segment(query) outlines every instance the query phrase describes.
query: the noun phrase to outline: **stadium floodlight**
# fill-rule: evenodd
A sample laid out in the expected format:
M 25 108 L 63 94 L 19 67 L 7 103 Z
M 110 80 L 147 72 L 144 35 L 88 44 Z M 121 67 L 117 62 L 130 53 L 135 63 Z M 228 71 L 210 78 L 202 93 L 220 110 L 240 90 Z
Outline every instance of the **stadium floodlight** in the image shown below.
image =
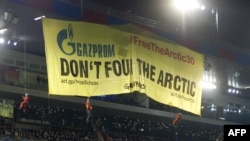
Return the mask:
M 210 82 L 204 81 L 202 81 L 201 84 L 202 88 L 205 89 L 216 89 L 216 85 Z
M 0 29 L 0 34 L 2 34 L 8 30 L 5 28 L 2 29 Z
M 0 44 L 3 44 L 5 42 L 4 38 L 0 38 Z
M 15 46 L 17 46 L 18 42 L 16 41 L 14 41 L 13 44 Z
M 204 6 L 202 6 L 196 1 L 198 0 L 174 0 L 173 3 L 175 7 L 181 11 L 188 11 L 196 9 L 203 7 L 204 9 Z

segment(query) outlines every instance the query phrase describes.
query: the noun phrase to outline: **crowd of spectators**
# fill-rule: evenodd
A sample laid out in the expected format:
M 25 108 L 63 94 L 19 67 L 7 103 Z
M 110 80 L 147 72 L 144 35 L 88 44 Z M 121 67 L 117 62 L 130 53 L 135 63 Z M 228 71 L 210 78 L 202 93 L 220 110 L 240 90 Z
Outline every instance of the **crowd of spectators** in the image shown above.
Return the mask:
M 7 123 L 2 120 L 0 128 L 0 137 L 4 140 L 9 140 L 44 141 L 93 141 L 163 141 L 167 140 L 172 141 L 222 141 L 223 139 L 221 127 L 202 124 L 198 127 L 194 125 L 181 123 L 176 127 L 171 126 L 167 120 L 149 119 L 143 119 L 139 117 L 133 118 L 123 116 L 107 115 L 99 116 L 94 116 L 95 123 L 93 129 L 89 129 L 86 123 L 86 113 L 84 110 L 74 109 L 67 109 L 59 107 L 47 107 L 30 105 L 27 113 L 22 113 L 18 108 L 18 104 L 15 107 L 15 117 Z M 38 128 L 27 128 L 30 126 L 15 126 L 19 123 L 23 123 L 25 125 L 34 125 Z M 25 119 L 27 120 L 20 120 Z

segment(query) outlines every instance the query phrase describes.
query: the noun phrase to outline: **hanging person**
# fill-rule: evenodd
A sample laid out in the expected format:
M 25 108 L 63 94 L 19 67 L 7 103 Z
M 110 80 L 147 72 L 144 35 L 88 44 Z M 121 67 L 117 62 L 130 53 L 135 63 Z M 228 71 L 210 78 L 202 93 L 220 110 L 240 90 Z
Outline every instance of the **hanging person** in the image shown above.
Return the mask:
M 23 96 L 22 95 L 22 100 L 19 106 L 19 109 L 23 110 L 24 113 L 28 112 L 27 111 L 27 106 L 29 102 L 30 99 L 28 93 L 24 93 L 26 94 Z
M 88 97 L 85 104 L 86 112 L 87 116 L 86 120 L 87 124 L 91 123 L 92 125 L 92 119 L 93 121 L 92 117 L 92 113 L 93 107 L 90 102 L 90 98 Z
M 181 113 L 177 113 L 173 121 L 172 120 L 172 125 L 175 126 L 177 126 L 180 120 L 181 120 L 182 114 Z

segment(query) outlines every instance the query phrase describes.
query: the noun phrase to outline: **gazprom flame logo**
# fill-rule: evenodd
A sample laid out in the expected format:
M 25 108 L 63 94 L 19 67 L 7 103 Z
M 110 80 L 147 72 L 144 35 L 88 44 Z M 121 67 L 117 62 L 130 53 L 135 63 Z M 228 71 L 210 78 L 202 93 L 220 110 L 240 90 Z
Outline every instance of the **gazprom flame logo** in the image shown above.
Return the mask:
M 63 47 L 63 41 L 69 38 L 70 41 L 72 41 L 74 36 L 73 27 L 70 23 L 68 26 L 68 29 L 62 29 L 57 35 L 57 43 L 60 49 L 63 53 L 67 55 L 71 55 L 75 53 L 75 48 L 72 48 L 73 50 L 74 51 L 68 52 L 67 53 Z
M 69 24 L 67 29 L 63 29 L 58 32 L 57 37 L 57 42 L 58 46 L 62 53 L 69 56 L 73 55 L 77 56 L 92 57 L 105 58 L 110 57 L 114 57 L 115 55 L 115 48 L 114 44 L 90 43 L 86 42 L 86 40 L 83 35 L 78 36 L 74 37 L 74 32 L 72 24 Z M 80 32 L 78 29 L 77 32 Z M 83 33 L 82 30 L 81 33 Z M 78 35 L 80 34 L 75 34 Z

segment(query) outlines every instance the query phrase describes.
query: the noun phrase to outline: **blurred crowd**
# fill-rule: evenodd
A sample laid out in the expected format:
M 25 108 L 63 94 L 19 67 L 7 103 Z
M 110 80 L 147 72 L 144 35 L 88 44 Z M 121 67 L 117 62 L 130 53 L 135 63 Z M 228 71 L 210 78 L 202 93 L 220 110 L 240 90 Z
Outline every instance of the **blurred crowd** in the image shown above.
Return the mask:
M 158 118 L 152 119 L 131 118 L 124 116 L 107 115 L 99 116 L 94 116 L 94 123 L 93 128 L 89 128 L 85 120 L 87 116 L 85 110 L 67 109 L 59 107 L 48 107 L 29 105 L 29 108 L 25 114 L 15 105 L 14 119 L 8 119 L 8 123 L 5 119 L 1 119 L 0 130 L 0 140 L 10 140 L 41 141 L 163 141 L 167 140 L 172 141 L 223 141 L 223 136 L 221 127 L 202 124 L 200 124 L 200 127 L 195 127 L 191 124 L 185 124 L 181 123 L 176 127 L 172 126 L 169 121 L 163 121 L 156 119 Z M 21 122 L 23 126 L 18 126 Z M 33 125 L 31 129 L 28 125 Z

